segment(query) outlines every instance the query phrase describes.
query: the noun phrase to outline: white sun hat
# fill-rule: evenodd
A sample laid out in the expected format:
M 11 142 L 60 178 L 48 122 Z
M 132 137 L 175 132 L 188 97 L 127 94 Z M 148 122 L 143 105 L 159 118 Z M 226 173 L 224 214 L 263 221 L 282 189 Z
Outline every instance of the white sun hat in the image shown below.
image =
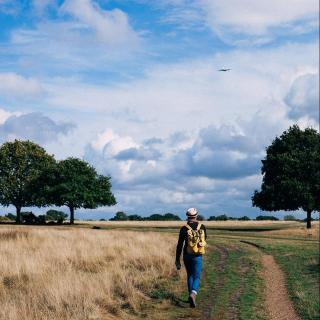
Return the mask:
M 192 218 L 197 216 L 198 212 L 196 208 L 189 208 L 186 213 L 186 214 L 188 218 Z

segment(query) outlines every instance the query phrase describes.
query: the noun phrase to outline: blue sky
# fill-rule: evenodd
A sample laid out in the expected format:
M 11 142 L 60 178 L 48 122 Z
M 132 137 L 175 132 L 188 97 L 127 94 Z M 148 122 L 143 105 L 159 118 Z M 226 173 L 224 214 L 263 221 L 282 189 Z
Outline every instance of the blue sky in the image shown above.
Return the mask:
M 94 165 L 100 173 L 111 175 L 118 206 L 96 210 L 80 210 L 77 216 L 91 218 L 110 217 L 118 210 L 145 215 L 153 213 L 174 212 L 182 216 L 187 208 L 193 206 L 206 216 L 224 213 L 235 216 L 262 214 L 259 210 L 251 207 L 251 195 L 261 184 L 260 164 L 266 146 L 292 124 L 297 123 L 302 127 L 318 127 L 318 87 L 319 9 L 317 1 L 309 0 L 274 0 L 227 0 L 165 0 L 153 1 L 139 0 L 117 1 L 71 0 L 38 0 L 28 1 L 0 0 L 0 142 L 17 139 L 30 139 L 40 144 L 59 159 L 74 156 L 82 158 Z M 224 73 L 217 70 L 224 67 L 232 69 Z

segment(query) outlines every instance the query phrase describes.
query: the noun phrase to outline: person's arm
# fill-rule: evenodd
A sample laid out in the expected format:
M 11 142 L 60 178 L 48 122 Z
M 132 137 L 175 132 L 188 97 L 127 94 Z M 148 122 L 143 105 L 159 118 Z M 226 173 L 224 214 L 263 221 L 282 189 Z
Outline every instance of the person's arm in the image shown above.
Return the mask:
M 185 238 L 184 232 L 184 228 L 183 227 L 180 229 L 178 241 L 176 249 L 176 264 L 179 263 L 180 265 L 180 259 L 182 251 L 183 245 Z
M 202 227 L 203 231 L 204 229 L 205 236 L 205 240 L 207 240 L 207 233 L 206 228 L 203 224 Z

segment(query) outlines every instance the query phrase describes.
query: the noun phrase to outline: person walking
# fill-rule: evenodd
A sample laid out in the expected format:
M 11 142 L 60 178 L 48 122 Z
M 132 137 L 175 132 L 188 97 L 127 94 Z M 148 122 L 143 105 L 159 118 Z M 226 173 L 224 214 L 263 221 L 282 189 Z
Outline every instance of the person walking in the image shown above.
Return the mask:
M 183 259 L 187 274 L 187 283 L 189 296 L 188 300 L 192 308 L 196 307 L 196 297 L 200 287 L 200 283 L 202 267 L 202 257 L 205 251 L 207 235 L 205 226 L 198 221 L 198 211 L 194 208 L 189 208 L 186 213 L 187 217 L 187 224 L 180 229 L 178 241 L 176 249 L 176 260 L 175 262 L 177 270 L 181 269 L 180 257 L 183 249 Z

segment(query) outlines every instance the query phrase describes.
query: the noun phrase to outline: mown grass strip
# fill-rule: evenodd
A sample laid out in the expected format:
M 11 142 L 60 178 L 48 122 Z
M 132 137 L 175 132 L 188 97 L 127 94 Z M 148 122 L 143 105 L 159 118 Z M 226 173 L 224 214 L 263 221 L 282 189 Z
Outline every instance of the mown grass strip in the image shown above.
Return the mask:
M 157 319 L 196 319 L 215 320 L 220 319 L 231 320 L 235 319 L 264 320 L 265 316 L 263 304 L 263 288 L 264 284 L 259 275 L 261 267 L 258 251 L 253 250 L 245 244 L 241 244 L 237 239 L 236 241 L 223 239 L 219 240 L 209 241 L 210 249 L 204 258 L 203 273 L 201 288 L 197 298 L 198 306 L 196 309 L 190 309 L 187 303 L 187 297 L 185 279 L 181 283 L 182 279 L 175 279 L 164 285 L 167 287 L 158 287 L 151 295 L 153 300 L 158 300 Z M 170 301 L 170 305 L 163 303 L 163 300 Z M 161 308 L 161 298 L 164 307 Z
M 295 308 L 302 320 L 320 320 L 320 307 L 319 303 L 320 299 L 320 292 L 319 277 L 320 273 L 319 252 L 318 244 L 314 243 L 309 243 L 286 241 L 272 241 L 254 240 L 258 245 L 262 246 L 264 251 L 273 255 L 285 275 L 289 297 L 293 302 Z

